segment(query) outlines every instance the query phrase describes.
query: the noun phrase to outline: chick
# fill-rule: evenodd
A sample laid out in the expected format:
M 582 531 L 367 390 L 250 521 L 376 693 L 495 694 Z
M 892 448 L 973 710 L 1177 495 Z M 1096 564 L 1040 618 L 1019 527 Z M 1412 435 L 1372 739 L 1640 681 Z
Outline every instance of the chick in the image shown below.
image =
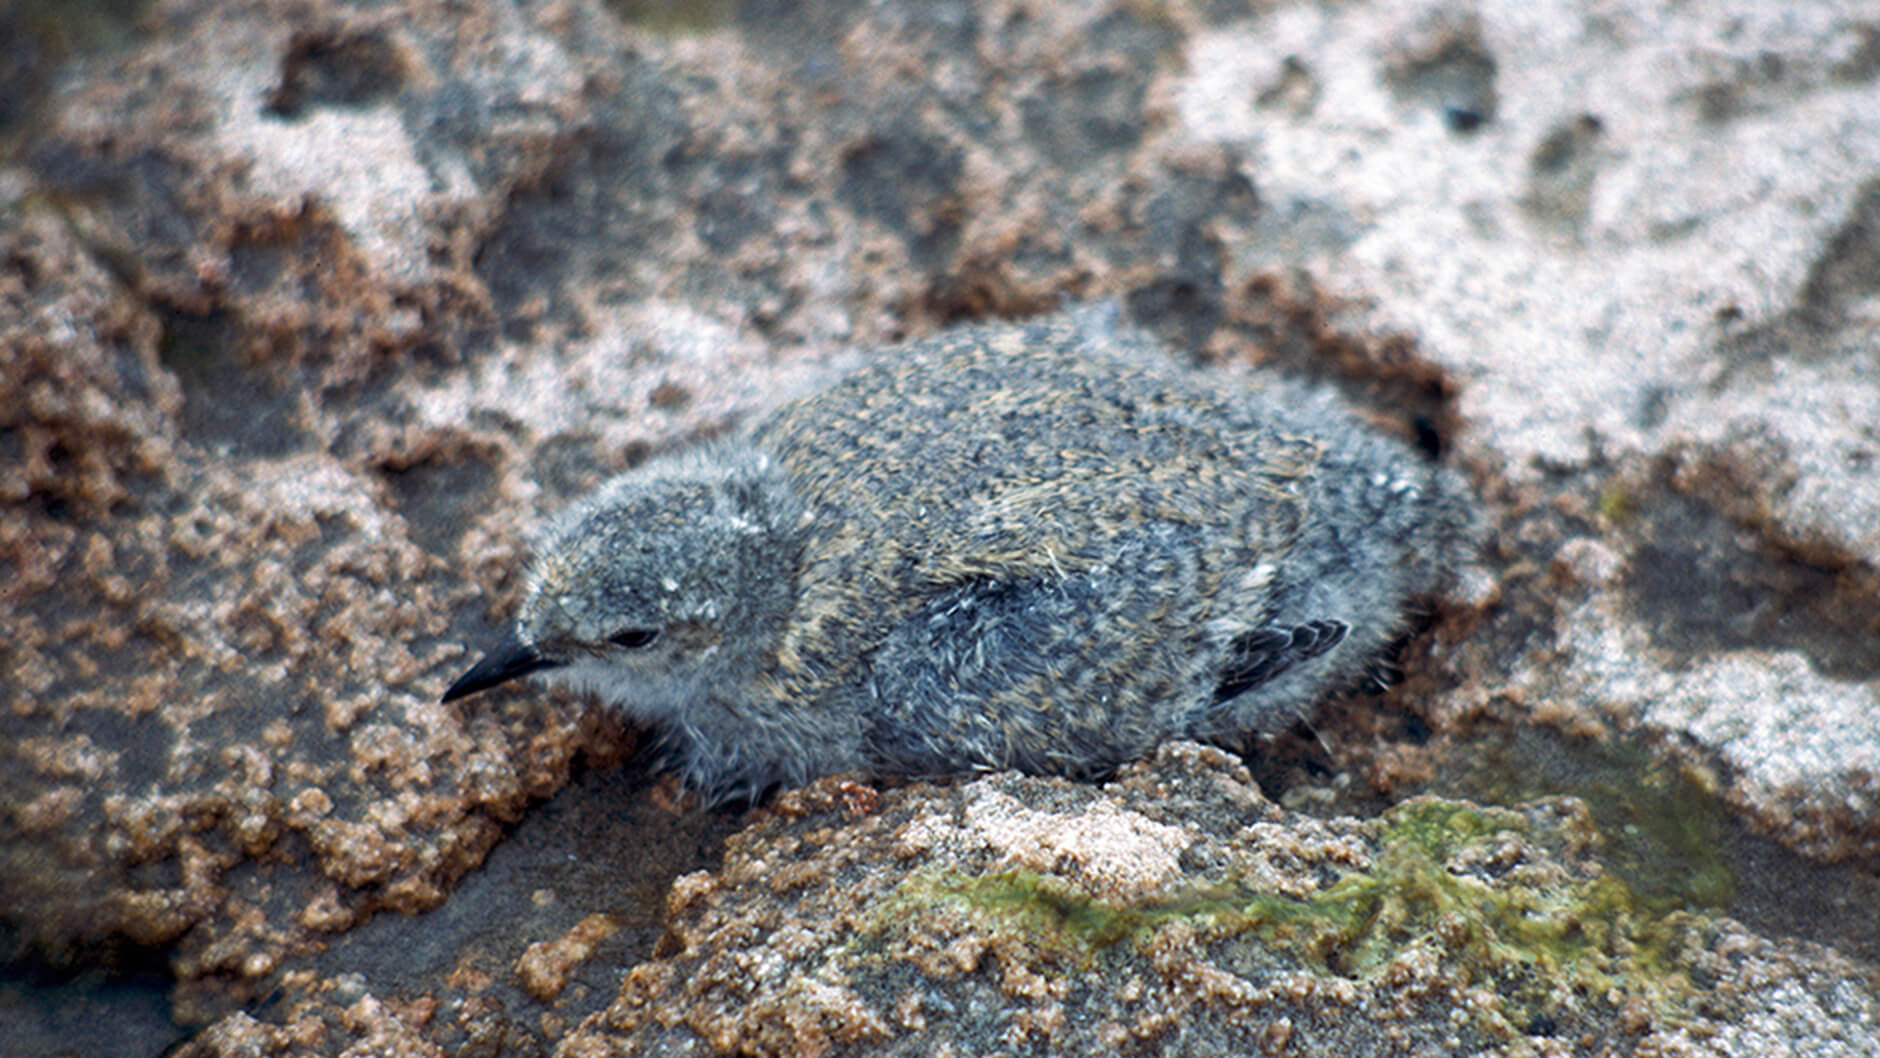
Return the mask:
M 1372 678 L 1387 647 L 1406 631 L 1414 604 L 1442 592 L 1477 545 L 1476 504 L 1459 477 L 1361 422 L 1335 393 L 1270 376 L 1248 381 L 1181 369 L 1148 338 L 1088 309 L 1025 323 L 967 327 L 879 353 L 869 366 L 759 422 L 738 439 L 652 460 L 613 479 L 545 525 L 512 632 L 445 692 L 446 702 L 530 673 L 590 694 L 661 731 L 670 762 L 709 801 L 748 795 L 839 771 L 918 777 L 1007 768 L 1080 777 L 1098 776 L 1172 738 L 1224 739 L 1288 726 L 1322 697 Z

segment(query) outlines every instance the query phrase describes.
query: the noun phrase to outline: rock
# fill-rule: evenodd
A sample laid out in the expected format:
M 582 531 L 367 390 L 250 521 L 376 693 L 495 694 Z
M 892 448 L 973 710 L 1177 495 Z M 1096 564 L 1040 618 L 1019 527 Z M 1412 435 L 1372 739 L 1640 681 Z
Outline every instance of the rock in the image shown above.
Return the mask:
M 1433 798 L 1411 799 L 1370 820 L 1321 820 L 1277 810 L 1226 753 L 1178 742 L 1104 786 L 997 775 L 950 788 L 918 786 L 883 793 L 879 813 L 845 820 L 840 784 L 825 781 L 786 795 L 732 842 L 722 870 L 683 878 L 674 886 L 666 954 L 632 969 L 613 1004 L 572 1031 L 556 1054 L 897 1054 L 1104 1053 L 1283 1054 L 1675 1052 L 1720 1031 L 1729 1054 L 1757 1039 L 1811 1053 L 1854 1053 L 1880 1030 L 1880 1001 L 1858 966 L 1835 955 L 1762 940 L 1731 921 L 1652 909 L 1593 859 L 1602 839 L 1578 801 L 1556 798 L 1498 810 Z
M 192 1034 L 195 1053 L 505 1053 L 658 1041 L 758 1048 L 1022 1031 L 1043 1042 L 1142 1030 L 1166 1050 L 1222 1029 L 1224 1009 L 1265 1012 L 1236 1052 L 1362 1045 L 1351 1010 L 1412 995 L 1481 997 L 1444 1031 L 1408 1000 L 1404 1038 L 1543 1052 L 1577 1031 L 1689 1053 L 1872 1052 L 1880 820 L 1874 651 L 1880 620 L 1874 297 L 1880 24 L 1858 3 L 1549 6 L 1368 0 L 1331 6 L 918 4 L 704 5 L 675 20 L 598 2 L 165 0 L 118 51 L 69 56 L 32 37 L 0 127 L 0 869 L 0 950 L 13 966 L 3 1016 L 26 1050 Z M 1260 782 L 1302 814 L 1280 814 L 1223 764 L 1165 761 L 1104 788 L 1002 778 L 883 792 L 881 813 L 848 820 L 824 786 L 783 798 L 708 876 L 732 817 L 673 814 L 625 767 L 637 737 L 566 699 L 509 693 L 458 711 L 431 705 L 474 643 L 512 611 L 528 522 L 650 452 L 714 432 L 837 371 L 848 349 L 975 318 L 1043 312 L 1065 299 L 1106 299 L 1221 372 L 1269 363 L 1346 387 L 1388 426 L 1470 471 L 1489 502 L 1498 544 L 1472 593 L 1408 651 L 1405 683 L 1387 699 L 1333 703 L 1310 738 L 1255 747 Z M 1258 936 L 1245 894 L 1202 929 L 1192 913 L 1109 934 L 1266 849 L 1350 850 L 1320 876 L 1267 879 L 1298 902 L 1391 860 L 1392 799 L 1442 782 L 1514 740 L 1532 778 L 1593 745 L 1632 786 L 1444 811 L 1528 828 L 1451 842 L 1429 854 L 1497 893 L 1527 892 L 1469 857 L 1513 848 L 1563 902 L 1598 890 L 1607 808 L 1657 773 L 1681 774 L 1730 837 L 1653 863 L 1737 883 L 1681 887 L 1680 974 L 1725 985 L 1681 1034 L 1658 1008 L 1504 988 L 1456 935 L 1376 945 L 1372 967 L 1318 965 Z M 910 923 L 883 923 L 863 952 L 820 946 L 817 922 L 777 919 L 768 939 L 721 935 L 707 918 L 835 900 L 821 874 L 897 893 L 923 864 L 990 865 L 1009 852 L 1027 884 L 927 896 L 994 938 L 945 979 L 947 951 L 915 957 Z M 757 958 L 762 1004 L 745 1013 L 644 1006 L 648 988 L 684 998 L 715 950 Z M 114 978 L 81 993 L 25 987 L 47 965 L 75 975 L 158 969 L 183 1030 L 136 1021 L 154 987 Z M 1141 959 L 1139 992 L 1080 992 L 1070 966 Z M 1130 793 L 1152 780 L 1207 787 L 1163 811 Z M 651 955 L 673 876 L 673 942 Z M 888 844 L 875 820 L 934 820 Z M 1168 1028 L 1142 1022 L 1147 996 L 1168 1003 Z M 995 1004 L 1005 1020 L 975 1026 L 969 1002 Z M 73 1027 L 57 1011 L 113 1009 Z
M 1524 573 L 1542 573 L 1563 549 L 1599 544 L 1620 556 L 1629 574 L 1576 584 L 1570 602 L 1546 603 L 1523 663 L 1492 630 L 1489 651 L 1468 651 L 1463 671 L 1498 673 L 1437 710 L 1442 717 L 1500 711 L 1517 723 L 1606 724 L 1717 765 L 1728 798 L 1768 833 L 1814 857 L 1871 860 L 1880 849 L 1876 642 L 1880 642 L 1880 452 L 1866 424 L 1880 420 L 1874 275 L 1880 136 L 1874 21 L 1854 4 L 1630 6 L 1620 18 L 1569 6 L 1487 5 L 1466 19 L 1418 2 L 1336 7 L 1301 5 L 1196 32 L 1186 43 L 1188 73 L 1174 89 L 1182 122 L 1196 139 L 1242 150 L 1264 200 L 1298 216 L 1363 216 L 1368 222 L 1328 254 L 1303 258 L 1321 297 L 1351 302 L 1344 327 L 1416 335 L 1418 352 L 1458 381 L 1464 458 L 1491 465 L 1510 490 L 1502 595 L 1509 609 L 1525 608 Z M 1276 86 L 1310 84 L 1305 110 L 1273 103 Z M 1469 130 L 1455 127 L 1456 107 L 1480 118 Z

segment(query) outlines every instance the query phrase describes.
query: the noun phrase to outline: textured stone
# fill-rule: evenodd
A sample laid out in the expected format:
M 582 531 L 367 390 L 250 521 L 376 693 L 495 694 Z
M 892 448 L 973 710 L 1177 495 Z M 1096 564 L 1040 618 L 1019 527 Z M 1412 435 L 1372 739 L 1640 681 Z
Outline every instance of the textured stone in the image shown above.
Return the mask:
M 431 703 L 464 661 L 462 644 L 514 613 L 524 535 L 541 513 L 655 451 L 724 427 L 827 377 L 839 352 L 982 317 L 1116 298 L 1137 321 L 1226 373 L 1248 360 L 1344 385 L 1387 426 L 1469 469 L 1496 520 L 1494 570 L 1407 658 L 1407 681 L 1390 699 L 1334 704 L 1310 738 L 1267 742 L 1249 760 L 1287 804 L 1325 811 L 1334 823 L 1287 818 L 1288 841 L 1361 831 L 1379 796 L 1400 798 L 1496 754 L 1505 735 L 1530 778 L 1587 746 L 1615 749 L 1622 801 L 1661 770 L 1769 839 L 1695 843 L 1737 877 L 1692 972 L 1766 982 L 1719 1007 L 1713 1034 L 1628 1021 L 1664 1053 L 1870 1053 L 1876 886 L 1875 185 L 1880 180 L 1880 26 L 1864 4 L 701 4 L 683 19 L 638 18 L 646 5 L 159 0 L 111 52 L 56 63 L 32 37 L 0 93 L 0 940 L 5 954 L 81 973 L 157 970 L 79 996 L 8 979 L 1 1018 L 23 1048 L 109 1050 L 111 1031 L 151 1050 L 179 1030 L 208 1053 L 544 1052 L 611 1003 L 620 972 L 648 960 L 668 878 L 710 863 L 727 818 L 663 814 L 629 772 L 607 768 L 635 743 L 571 702 L 521 694 L 438 710 Z M 1060 872 L 1182 824 L 1118 802 L 1085 815 L 1030 784 L 1004 788 L 1014 819 L 1078 818 Z M 976 993 L 1048 1040 L 1063 982 L 1015 962 Z M 812 998 L 853 1033 L 896 1031 L 943 1008 L 885 1006 L 826 981 Z M 1277 1009 L 1236 1051 L 1316 1046 L 1321 1020 Z M 739 847 L 809 887 L 823 861 L 803 842 Z M 555 946 L 593 913 L 627 925 L 585 957 Z M 688 873 L 676 891 L 743 903 L 742 887 Z M 518 960 L 539 943 L 550 1004 L 527 993 Z M 136 1013 L 169 993 L 190 1030 L 149 1026 Z M 1445 986 L 1429 949 L 1402 951 L 1407 979 Z M 1350 982 L 1293 980 L 1304 999 L 1364 994 Z M 818 950 L 778 921 L 778 959 Z M 1655 862 L 1677 880 L 1698 853 Z
M 840 788 L 826 781 L 787 795 L 731 843 L 723 869 L 675 885 L 666 953 L 631 971 L 616 1002 L 569 1034 L 556 1053 L 565 1056 L 742 1052 L 760 1054 L 1254 1053 L 1335 1054 L 1734 1054 L 1765 1046 L 1852 1056 L 1880 1039 L 1880 996 L 1859 966 L 1832 953 L 1771 943 L 1728 920 L 1651 909 L 1591 857 L 1604 840 L 1577 800 L 1559 799 L 1494 810 L 1434 799 L 1411 800 L 1372 820 L 1321 820 L 1279 812 L 1224 753 L 1178 742 L 1103 787 L 999 775 L 945 790 L 918 786 L 884 793 L 878 813 L 844 823 Z M 1152 852 L 1126 875 L 1109 870 L 1106 850 L 1135 833 L 1177 854 L 1163 870 Z M 1015 805 L 1034 827 L 1055 837 L 1013 848 Z

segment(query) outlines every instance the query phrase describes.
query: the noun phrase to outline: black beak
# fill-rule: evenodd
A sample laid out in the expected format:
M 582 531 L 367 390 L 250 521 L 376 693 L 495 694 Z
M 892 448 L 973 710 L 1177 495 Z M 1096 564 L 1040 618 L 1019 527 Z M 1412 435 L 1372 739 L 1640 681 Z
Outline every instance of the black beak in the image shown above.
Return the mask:
M 561 663 L 545 657 L 533 648 L 520 642 L 511 634 L 507 635 L 480 660 L 450 686 L 441 699 L 441 703 L 447 703 L 543 669 L 555 667 Z

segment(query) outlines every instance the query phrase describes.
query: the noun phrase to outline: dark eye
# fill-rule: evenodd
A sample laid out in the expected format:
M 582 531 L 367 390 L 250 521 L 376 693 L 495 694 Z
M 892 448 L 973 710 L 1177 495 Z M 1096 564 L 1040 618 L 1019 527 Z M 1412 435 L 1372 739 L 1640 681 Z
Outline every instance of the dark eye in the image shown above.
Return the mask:
M 636 649 L 646 647 L 656 640 L 659 634 L 658 629 L 627 629 L 608 637 L 608 641 L 623 648 Z

